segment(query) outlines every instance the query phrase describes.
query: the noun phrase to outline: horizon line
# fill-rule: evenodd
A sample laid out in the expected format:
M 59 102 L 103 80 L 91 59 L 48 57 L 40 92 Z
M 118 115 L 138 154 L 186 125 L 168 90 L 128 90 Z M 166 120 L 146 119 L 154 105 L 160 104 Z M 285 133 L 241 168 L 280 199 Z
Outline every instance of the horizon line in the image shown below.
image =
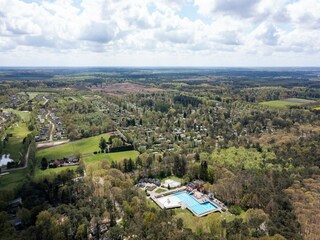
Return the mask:
M 20 65 L 12 66 L 8 65 L 10 66 L 2 65 L 4 66 L 0 66 L 0 68 L 320 68 L 320 64 L 319 66 L 307 66 L 309 65 L 301 66 L 193 66 L 189 65 L 183 66 L 161 66 L 163 65 L 155 66 L 145 66 L 141 65 L 131 66 L 119 65 L 115 66 L 99 65 L 95 66 L 87 65 L 68 65 L 64 66 L 54 65 L 41 66 L 37 65 L 31 66 L 22 66 L 24 65 L 18 66 Z

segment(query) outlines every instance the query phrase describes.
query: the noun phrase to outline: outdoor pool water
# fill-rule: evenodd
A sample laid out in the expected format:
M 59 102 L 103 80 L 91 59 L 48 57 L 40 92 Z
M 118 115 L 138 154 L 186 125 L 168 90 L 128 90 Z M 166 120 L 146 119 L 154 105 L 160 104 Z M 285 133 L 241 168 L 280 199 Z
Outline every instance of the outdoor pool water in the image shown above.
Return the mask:
M 199 215 L 201 215 L 207 212 L 213 211 L 214 210 L 218 208 L 213 204 L 209 202 L 204 203 L 200 203 L 192 196 L 188 194 L 190 193 L 184 192 L 179 192 L 174 194 L 174 196 L 175 196 L 181 200 L 184 204 L 194 212 Z

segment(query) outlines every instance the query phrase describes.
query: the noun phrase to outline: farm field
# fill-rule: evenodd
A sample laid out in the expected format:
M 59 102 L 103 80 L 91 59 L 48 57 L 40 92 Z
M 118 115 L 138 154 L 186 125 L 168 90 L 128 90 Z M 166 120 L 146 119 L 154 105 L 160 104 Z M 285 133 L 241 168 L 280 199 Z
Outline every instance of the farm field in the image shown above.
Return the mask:
M 268 101 L 259 103 L 259 104 L 268 106 L 273 107 L 283 107 L 294 106 L 298 106 L 304 104 L 306 104 L 314 102 L 313 100 L 302 99 L 296 98 L 290 98 L 281 100 Z
M 40 150 L 37 153 L 37 158 L 40 159 L 44 157 L 46 157 L 48 161 L 49 160 L 60 158 L 73 156 L 74 154 L 79 153 L 83 154 L 83 155 L 87 154 L 91 154 L 95 151 L 99 151 L 99 142 L 101 137 L 103 137 L 108 141 L 110 134 L 106 133 L 107 134 L 103 134 L 96 136 L 79 140 L 72 142 L 67 143 L 63 145 L 53 147 Z
M 20 159 L 21 155 L 20 153 L 23 147 L 23 140 L 30 132 L 27 127 L 26 124 L 27 123 L 20 123 L 22 122 L 15 124 L 12 128 L 8 130 L 9 131 L 7 132 L 12 134 L 12 137 L 9 137 L 9 141 L 7 142 L 3 151 L 6 154 L 10 154 L 10 158 L 11 158 L 16 161 L 18 161 Z

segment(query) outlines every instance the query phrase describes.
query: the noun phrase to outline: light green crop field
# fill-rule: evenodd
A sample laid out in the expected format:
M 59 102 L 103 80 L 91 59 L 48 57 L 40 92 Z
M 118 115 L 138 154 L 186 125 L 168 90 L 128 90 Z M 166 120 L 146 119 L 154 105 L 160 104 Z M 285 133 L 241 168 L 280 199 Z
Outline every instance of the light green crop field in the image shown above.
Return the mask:
M 23 181 L 26 177 L 27 172 L 28 170 L 26 169 L 22 169 L 24 170 L 19 170 L 12 172 L 11 172 L 7 175 L 0 176 L 0 191 L 5 190 L 12 190 L 14 191 L 16 187 L 17 187 L 24 182 Z
M 44 157 L 46 157 L 48 161 L 49 160 L 72 156 L 79 152 L 80 153 L 84 155 L 85 154 L 91 154 L 95 151 L 100 151 L 99 146 L 100 138 L 103 137 L 108 141 L 110 135 L 111 134 L 107 133 L 106 134 L 102 134 L 94 137 L 86 138 L 72 142 L 67 143 L 63 145 L 48 148 L 40 150 L 37 153 L 37 158 L 40 159 Z
M 283 107 L 294 106 L 298 106 L 304 104 L 306 104 L 314 102 L 315 101 L 305 99 L 293 98 L 290 98 L 281 100 L 268 101 L 259 103 L 259 104 L 268 106 L 273 107 Z
M 3 153 L 8 154 L 10 154 L 10 158 L 11 158 L 16 161 L 20 160 L 21 155 L 20 151 L 21 152 L 23 148 L 23 140 L 30 132 L 27 127 L 26 124 L 27 123 L 20 123 L 22 122 L 13 125 L 7 132 L 12 134 L 12 137 L 9 137 L 9 141 L 5 143 L 5 148 L 3 149 Z

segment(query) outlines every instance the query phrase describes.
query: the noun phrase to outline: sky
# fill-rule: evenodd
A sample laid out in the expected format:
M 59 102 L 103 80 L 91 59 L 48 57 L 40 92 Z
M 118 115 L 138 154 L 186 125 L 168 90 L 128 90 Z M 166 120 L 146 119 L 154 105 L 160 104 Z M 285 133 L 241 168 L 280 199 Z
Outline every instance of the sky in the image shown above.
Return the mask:
M 214 66 L 239 67 L 262 66 L 320 66 L 320 0 L 46 0 L 0 0 L 0 66 Z

